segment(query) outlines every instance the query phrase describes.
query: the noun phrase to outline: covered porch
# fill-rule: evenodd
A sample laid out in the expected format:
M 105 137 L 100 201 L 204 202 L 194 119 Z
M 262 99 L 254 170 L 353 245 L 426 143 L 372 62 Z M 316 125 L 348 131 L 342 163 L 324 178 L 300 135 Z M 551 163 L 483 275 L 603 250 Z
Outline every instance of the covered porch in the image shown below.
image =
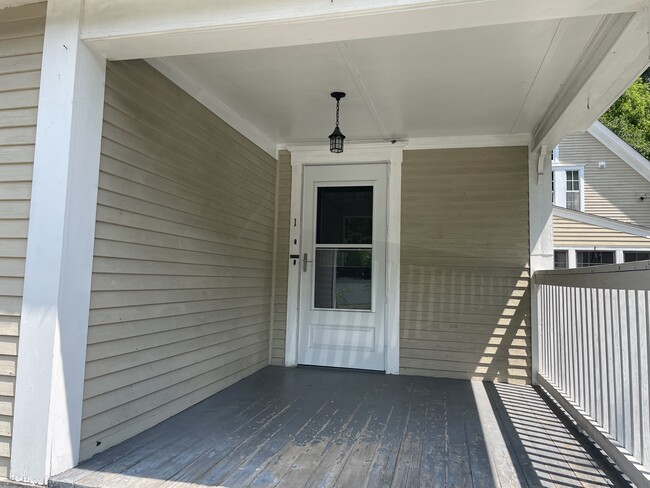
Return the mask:
M 98 455 L 50 481 L 51 488 L 224 486 L 295 487 L 311 486 L 372 487 L 544 487 L 551 486 L 580 487 L 631 486 L 543 391 L 533 386 L 484 383 L 459 380 L 387 375 L 322 368 L 286 368 L 270 366 L 154 427 Z
M 632 355 L 618 340 L 621 406 L 613 388 L 583 372 L 612 366 L 596 360 L 594 328 L 552 313 L 587 301 L 561 295 L 570 286 L 592 290 L 590 279 L 539 274 L 552 267 L 551 150 L 568 132 L 586 129 L 649 63 L 647 1 L 392 0 L 337 2 L 243 0 L 232 2 L 142 0 L 134 10 L 129 1 L 53 0 L 6 10 L 10 80 L 30 93 L 29 101 L 3 95 L 11 102 L 6 161 L 24 166 L 21 207 L 7 206 L 7 220 L 22 222 L 10 237 L 19 243 L 6 257 L 12 278 L 10 353 L 19 358 L 7 367 L 6 429 L 0 453 L 4 476 L 17 481 L 68 487 L 225 486 L 622 486 L 626 483 L 535 385 L 539 383 L 595 437 L 605 420 L 624 412 L 627 420 L 599 443 L 637 485 L 648 486 L 650 426 L 640 407 L 648 403 L 647 269 L 634 269 L 635 281 L 602 279 L 602 289 L 634 292 L 637 322 L 616 322 L 618 339 L 632 324 L 641 345 Z M 335 114 L 330 91 L 345 91 L 340 126 L 347 136 L 343 153 L 332 154 L 326 144 Z M 566 330 L 586 338 L 579 357 L 570 356 L 579 344 Z M 592 400 L 607 391 L 610 409 Z M 298 366 L 340 367 L 337 371 Z

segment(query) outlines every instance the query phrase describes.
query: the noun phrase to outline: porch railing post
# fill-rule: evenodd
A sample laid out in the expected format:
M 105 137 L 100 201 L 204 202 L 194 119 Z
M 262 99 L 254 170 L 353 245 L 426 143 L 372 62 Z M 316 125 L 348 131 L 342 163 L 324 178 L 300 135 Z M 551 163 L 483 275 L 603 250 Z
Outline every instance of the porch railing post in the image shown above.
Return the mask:
M 539 322 L 542 318 L 540 306 L 540 294 L 535 278 L 535 272 L 541 270 L 552 269 L 553 263 L 552 201 L 551 182 L 551 162 L 550 155 L 529 152 L 528 164 L 529 182 L 529 224 L 530 246 L 530 300 L 531 304 L 530 323 L 531 372 L 533 384 L 537 384 L 537 378 L 540 360 L 539 337 Z

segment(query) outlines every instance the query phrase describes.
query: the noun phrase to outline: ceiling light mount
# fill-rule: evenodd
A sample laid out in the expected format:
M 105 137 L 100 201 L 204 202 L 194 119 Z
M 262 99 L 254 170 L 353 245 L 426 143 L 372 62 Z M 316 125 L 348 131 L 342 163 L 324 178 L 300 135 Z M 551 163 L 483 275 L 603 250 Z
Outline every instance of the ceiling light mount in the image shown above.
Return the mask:
M 329 137 L 330 143 L 330 151 L 333 153 L 342 153 L 343 151 L 345 137 L 342 133 L 339 128 L 339 112 L 340 100 L 347 95 L 343 92 L 332 92 L 331 97 L 336 99 L 336 122 L 335 129 Z

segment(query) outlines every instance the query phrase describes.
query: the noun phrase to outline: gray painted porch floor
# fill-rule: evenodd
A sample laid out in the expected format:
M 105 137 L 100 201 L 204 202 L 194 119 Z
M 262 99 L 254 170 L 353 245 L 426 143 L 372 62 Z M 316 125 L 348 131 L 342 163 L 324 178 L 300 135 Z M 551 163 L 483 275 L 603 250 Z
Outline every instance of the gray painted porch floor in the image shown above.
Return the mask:
M 135 437 L 96 456 L 49 482 L 51 487 L 179 487 L 200 486 L 319 487 L 330 486 L 353 487 L 494 487 L 543 486 L 580 487 L 628 486 L 565 417 L 558 417 L 551 402 L 532 387 L 323 369 L 268 367 Z

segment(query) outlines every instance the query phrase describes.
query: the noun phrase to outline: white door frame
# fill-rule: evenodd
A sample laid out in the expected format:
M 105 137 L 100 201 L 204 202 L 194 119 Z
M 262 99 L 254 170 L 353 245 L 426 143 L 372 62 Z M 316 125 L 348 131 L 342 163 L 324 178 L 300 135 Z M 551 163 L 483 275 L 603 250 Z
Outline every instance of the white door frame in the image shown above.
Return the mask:
M 304 166 L 320 164 L 388 163 L 387 213 L 386 282 L 386 302 L 385 345 L 386 349 L 385 366 L 387 374 L 399 374 L 399 344 L 400 252 L 401 188 L 401 167 L 405 142 L 391 143 L 355 144 L 347 144 L 342 154 L 332 154 L 327 146 L 290 146 L 286 148 L 291 154 L 292 176 L 289 257 L 298 256 L 289 260 L 285 354 L 285 366 L 296 366 L 298 362 L 298 337 L 301 266 L 301 257 L 303 252 L 301 240 L 302 230 L 301 218 L 302 214 L 302 195 Z

